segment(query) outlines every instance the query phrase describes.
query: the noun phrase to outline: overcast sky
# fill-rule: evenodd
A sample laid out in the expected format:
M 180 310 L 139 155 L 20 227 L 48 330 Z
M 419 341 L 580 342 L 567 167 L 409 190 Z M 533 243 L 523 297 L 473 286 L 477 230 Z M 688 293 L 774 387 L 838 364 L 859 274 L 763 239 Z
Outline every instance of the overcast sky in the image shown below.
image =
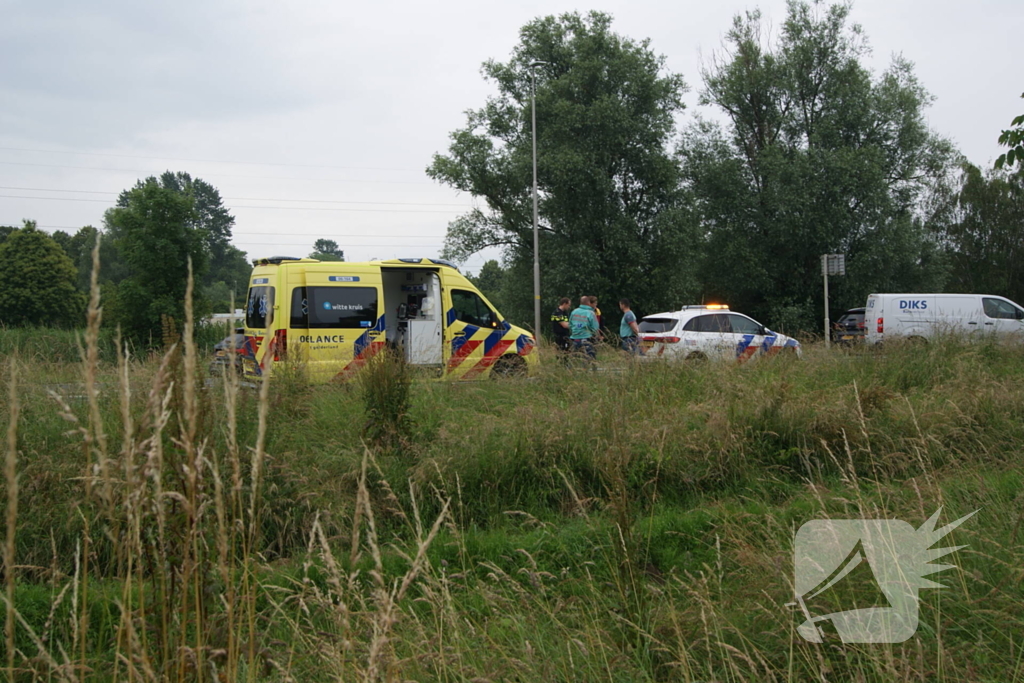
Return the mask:
M 734 14 L 758 7 L 777 27 L 785 17 L 785 2 L 716 1 L 474 2 L 420 2 L 332 3 L 213 0 L 162 3 L 110 0 L 79 2 L 0 0 L 0 224 L 15 225 L 30 218 L 49 231 L 101 224 L 104 210 L 137 179 L 169 170 L 186 171 L 217 186 L 236 219 L 234 243 L 254 257 L 276 254 L 307 255 L 318 236 L 337 240 L 348 260 L 437 255 L 448 222 L 472 205 L 472 198 L 434 184 L 424 173 L 433 153 L 446 150 L 449 132 L 465 124 L 464 110 L 479 107 L 494 89 L 479 76 L 482 61 L 508 59 L 522 25 L 537 16 L 595 9 L 613 14 L 616 32 L 637 39 L 650 38 L 653 51 L 667 56 L 667 68 L 683 75 L 690 86 L 684 118 L 712 112 L 697 106 L 700 58 L 718 48 Z M 937 99 L 927 114 L 932 129 L 952 139 L 974 163 L 989 164 L 1001 152 L 995 140 L 1014 116 L 1024 112 L 1019 47 L 1024 7 L 1019 0 L 858 0 L 851 17 L 863 26 L 873 53 L 868 64 L 878 73 L 897 52 L 915 63 L 918 78 Z M 466 263 L 475 272 L 486 254 Z

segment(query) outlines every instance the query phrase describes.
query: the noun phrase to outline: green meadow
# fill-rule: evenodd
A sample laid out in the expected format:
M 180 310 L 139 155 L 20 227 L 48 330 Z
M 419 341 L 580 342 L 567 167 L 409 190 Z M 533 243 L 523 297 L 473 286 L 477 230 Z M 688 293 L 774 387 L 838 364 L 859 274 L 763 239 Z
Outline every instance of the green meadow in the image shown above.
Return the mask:
M 308 386 L 300 369 L 280 367 L 257 388 L 208 373 L 208 345 L 174 345 L 162 354 L 117 356 L 117 343 L 96 331 L 33 347 L 0 334 L 5 354 L 0 385 L 0 433 L 6 434 L 3 673 L 11 681 L 918 681 L 1024 681 L 1024 348 L 995 342 L 964 344 L 954 340 L 874 351 L 807 346 L 802 360 L 781 357 L 748 364 L 634 364 L 603 348 L 596 373 L 566 369 L 542 349 L 542 371 L 534 378 L 454 383 L 425 379 L 383 358 L 348 385 Z M 929 577 L 946 587 L 922 589 L 918 630 L 898 644 L 844 644 L 832 633 L 821 643 L 804 642 L 796 630 L 805 617 L 793 604 L 793 538 L 802 524 L 813 519 L 897 518 L 919 527 L 940 507 L 939 526 L 980 510 L 938 545 L 963 547 L 935 563 L 953 566 Z M 852 581 L 833 596 L 842 610 L 877 600 L 867 583 Z

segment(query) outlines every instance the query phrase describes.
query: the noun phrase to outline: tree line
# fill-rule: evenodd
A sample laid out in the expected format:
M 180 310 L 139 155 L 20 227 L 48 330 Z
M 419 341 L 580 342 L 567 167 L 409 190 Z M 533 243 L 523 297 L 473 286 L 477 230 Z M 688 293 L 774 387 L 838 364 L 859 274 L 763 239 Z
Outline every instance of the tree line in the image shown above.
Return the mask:
M 487 247 L 500 247 L 503 262 L 489 261 L 473 280 L 511 321 L 527 325 L 532 319 L 532 174 L 531 97 L 536 99 L 542 293 L 549 309 L 564 295 L 592 294 L 611 302 L 628 296 L 642 314 L 673 309 L 687 303 L 724 302 L 783 331 L 817 330 L 821 307 L 820 255 L 845 253 L 848 275 L 829 281 L 834 310 L 862 305 L 871 291 L 952 291 L 994 293 L 1024 302 L 1024 147 L 1024 115 L 998 137 L 1008 150 L 991 169 L 972 164 L 945 138 L 926 125 L 925 113 L 933 98 L 915 76 L 912 63 L 898 56 L 878 75 L 864 65 L 868 50 L 863 30 L 850 22 L 851 5 L 792 0 L 776 37 L 757 10 L 735 16 L 722 45 L 700 69 L 700 102 L 721 113 L 721 122 L 683 115 L 687 84 L 647 42 L 613 32 L 611 17 L 598 12 L 542 17 L 526 24 L 508 62 L 488 61 L 482 71 L 498 91 L 453 134 L 447 152 L 435 155 L 426 172 L 433 179 L 483 200 L 479 207 L 449 223 L 443 257 L 459 262 Z M 101 283 L 105 321 L 139 343 L 157 342 L 167 319 L 181 321 L 189 260 L 197 283 L 193 305 L 197 312 L 226 311 L 244 295 L 251 265 L 231 241 L 234 220 L 215 187 L 186 173 L 168 171 L 123 191 L 100 227 L 47 235 L 28 220 L 23 228 L 0 227 L 0 325 L 79 325 L 82 320 L 94 246 L 101 235 Z M 310 257 L 344 261 L 344 252 L 334 240 L 320 239 Z
M 72 328 L 82 325 L 93 269 L 93 251 L 99 239 L 101 267 L 97 274 L 106 325 L 120 328 L 125 337 L 141 347 L 160 345 L 167 330 L 181 331 L 190 263 L 194 282 L 193 309 L 200 317 L 212 312 L 231 312 L 232 302 L 239 307 L 245 296 L 252 267 L 243 252 L 231 244 L 234 220 L 214 186 L 185 172 L 166 172 L 158 177 L 148 177 L 120 194 L 114 206 L 105 212 L 102 229 L 86 226 L 71 234 L 59 229 L 50 235 L 38 229 L 36 222 L 27 219 L 22 227 L 0 226 L 0 325 L 7 326 L 50 326 Z M 334 240 L 318 239 L 309 257 L 330 261 L 344 261 L 344 252 Z
M 1020 166 L 1021 116 L 999 140 L 1012 149 L 995 169 L 972 165 L 949 140 L 928 128 L 924 114 L 933 99 L 915 75 L 912 63 L 898 56 L 878 75 L 864 66 L 868 48 L 862 28 L 850 22 L 851 4 L 792 1 L 776 37 L 757 10 L 736 16 L 721 46 L 700 69 L 700 102 L 720 112 L 722 123 L 695 116 L 680 126 L 686 84 L 646 42 L 615 34 L 610 16 L 596 12 L 543 17 L 526 24 L 508 62 L 485 62 L 482 72 L 498 89 L 482 108 L 468 112 L 466 125 L 452 133 L 448 152 L 436 155 L 426 172 L 435 180 L 483 199 L 485 204 L 449 224 L 444 256 L 459 261 L 486 247 L 500 247 L 503 264 L 488 263 L 476 279 L 510 318 L 527 322 L 532 312 L 532 171 L 531 96 L 536 98 L 540 252 L 544 301 L 551 308 L 561 295 L 595 294 L 607 302 L 626 295 L 648 314 L 690 303 L 723 302 L 787 331 L 818 330 L 822 306 L 820 256 L 826 253 L 846 253 L 847 276 L 830 280 L 830 302 L 837 310 L 862 305 L 872 291 L 952 291 L 996 293 L 1024 302 L 1024 274 L 1019 257 L 1024 227 L 1024 176 Z
M 119 326 L 126 337 L 143 346 L 160 344 L 162 329 L 183 323 L 189 263 L 195 283 L 193 305 L 197 314 L 229 310 L 232 291 L 243 297 L 251 267 L 242 252 L 230 243 L 234 221 L 214 186 L 183 172 L 169 172 L 145 179 L 120 194 L 114 206 L 105 212 L 102 230 L 88 225 L 72 234 L 59 230 L 50 235 L 38 229 L 34 221 L 25 221 L 23 227 L 0 226 L 0 259 L 5 265 L 0 275 L 0 323 L 6 326 L 42 325 L 74 328 L 82 324 L 93 267 L 93 251 L 99 239 L 101 267 L 97 274 L 106 325 Z

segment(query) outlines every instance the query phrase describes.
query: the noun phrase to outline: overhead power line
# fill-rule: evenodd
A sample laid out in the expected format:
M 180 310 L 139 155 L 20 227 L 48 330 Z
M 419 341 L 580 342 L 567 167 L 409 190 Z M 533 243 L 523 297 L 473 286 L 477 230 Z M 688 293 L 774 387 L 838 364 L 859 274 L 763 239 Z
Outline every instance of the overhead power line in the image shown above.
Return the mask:
M 233 161 L 172 157 L 133 155 L 61 150 L 47 150 L 11 147 L 0 147 L 0 150 L 9 151 L 54 154 L 65 154 L 113 158 L 120 158 L 203 163 L 211 163 L 252 166 L 267 166 L 301 168 L 310 168 L 352 170 L 391 171 L 398 172 L 422 172 L 422 169 L 380 167 L 368 167 L 327 165 L 295 164 L 271 162 Z
M 448 203 L 420 202 L 393 202 L 383 201 L 379 202 L 365 201 L 302 199 L 292 199 L 261 197 L 222 197 L 221 200 L 232 201 L 268 201 L 298 203 L 321 203 L 344 204 L 375 205 L 426 206 L 437 206 L 458 207 L 466 209 L 472 209 L 472 205 Z M 9 186 L 0 186 L 0 190 L 67 193 L 84 194 L 120 195 L 120 192 L 104 191 L 71 190 L 63 189 L 19 187 Z M 39 199 L 50 199 L 45 197 L 39 197 Z M 104 201 L 102 200 L 89 200 L 93 201 Z
M 273 206 L 232 205 L 231 210 L 244 209 L 262 209 L 301 211 L 326 211 L 349 212 L 375 212 L 398 213 L 442 213 L 447 214 L 460 213 L 455 209 L 442 210 L 424 209 L 420 210 L 410 209 L 379 209 L 320 207 L 297 207 Z M 101 203 L 110 204 L 108 200 L 83 198 L 51 197 L 37 197 L 17 195 L 0 195 L 0 198 L 25 199 L 30 200 Z
M 342 182 L 351 183 L 431 185 L 434 183 L 428 180 L 412 181 L 386 180 L 356 179 L 301 178 L 274 176 L 253 176 L 217 173 L 209 174 L 202 174 L 207 177 L 273 180 L 293 180 L 307 182 Z M 84 170 L 101 171 L 117 173 L 132 173 L 154 175 L 153 170 L 147 170 L 103 167 L 93 167 L 69 165 L 0 161 L 0 165 L 47 168 L 58 168 Z
M 339 235 L 327 230 L 318 232 L 300 233 L 289 231 L 285 237 L 312 237 L 344 240 L 354 238 L 379 238 L 383 237 L 395 239 L 436 239 L 444 240 L 444 235 L 389 235 L 378 233 L 347 234 Z M 239 239 L 250 237 L 274 237 L 274 233 L 252 233 L 243 231 L 233 230 L 232 240 L 244 241 L 248 244 L 256 244 L 261 242 L 251 242 L 247 239 Z M 45 225 L 37 224 L 37 228 L 68 230 L 79 230 L 84 226 L 54 225 Z M 0 221 L 0 225 L 18 226 L 22 220 L 17 221 L 5 222 Z M 265 242 L 262 244 L 285 244 L 281 241 Z M 429 246 L 427 245 L 410 245 L 414 246 Z M 365 246 L 363 245 L 350 245 L 354 246 Z
M 339 247 L 344 248 L 387 247 L 401 246 L 420 249 L 432 249 L 444 245 L 440 243 L 403 245 L 399 245 L 394 242 L 386 243 L 373 243 L 367 244 L 343 243 L 339 242 Z M 290 249 L 293 248 L 299 249 L 312 248 L 313 241 L 296 244 L 281 242 L 252 242 L 246 241 L 244 245 L 277 246 Z M 335 241 L 342 238 L 334 237 Z

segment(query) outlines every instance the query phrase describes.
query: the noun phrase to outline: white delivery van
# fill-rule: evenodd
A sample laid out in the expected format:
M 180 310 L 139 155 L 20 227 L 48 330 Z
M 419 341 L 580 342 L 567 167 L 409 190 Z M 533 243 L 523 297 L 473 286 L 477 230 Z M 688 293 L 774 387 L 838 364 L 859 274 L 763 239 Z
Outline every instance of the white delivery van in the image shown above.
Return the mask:
M 893 337 L 924 340 L 939 334 L 995 334 L 1020 337 L 1024 341 L 1024 308 L 1001 296 L 970 294 L 903 294 L 881 293 L 868 295 L 865 312 L 866 339 L 869 344 L 876 344 Z

